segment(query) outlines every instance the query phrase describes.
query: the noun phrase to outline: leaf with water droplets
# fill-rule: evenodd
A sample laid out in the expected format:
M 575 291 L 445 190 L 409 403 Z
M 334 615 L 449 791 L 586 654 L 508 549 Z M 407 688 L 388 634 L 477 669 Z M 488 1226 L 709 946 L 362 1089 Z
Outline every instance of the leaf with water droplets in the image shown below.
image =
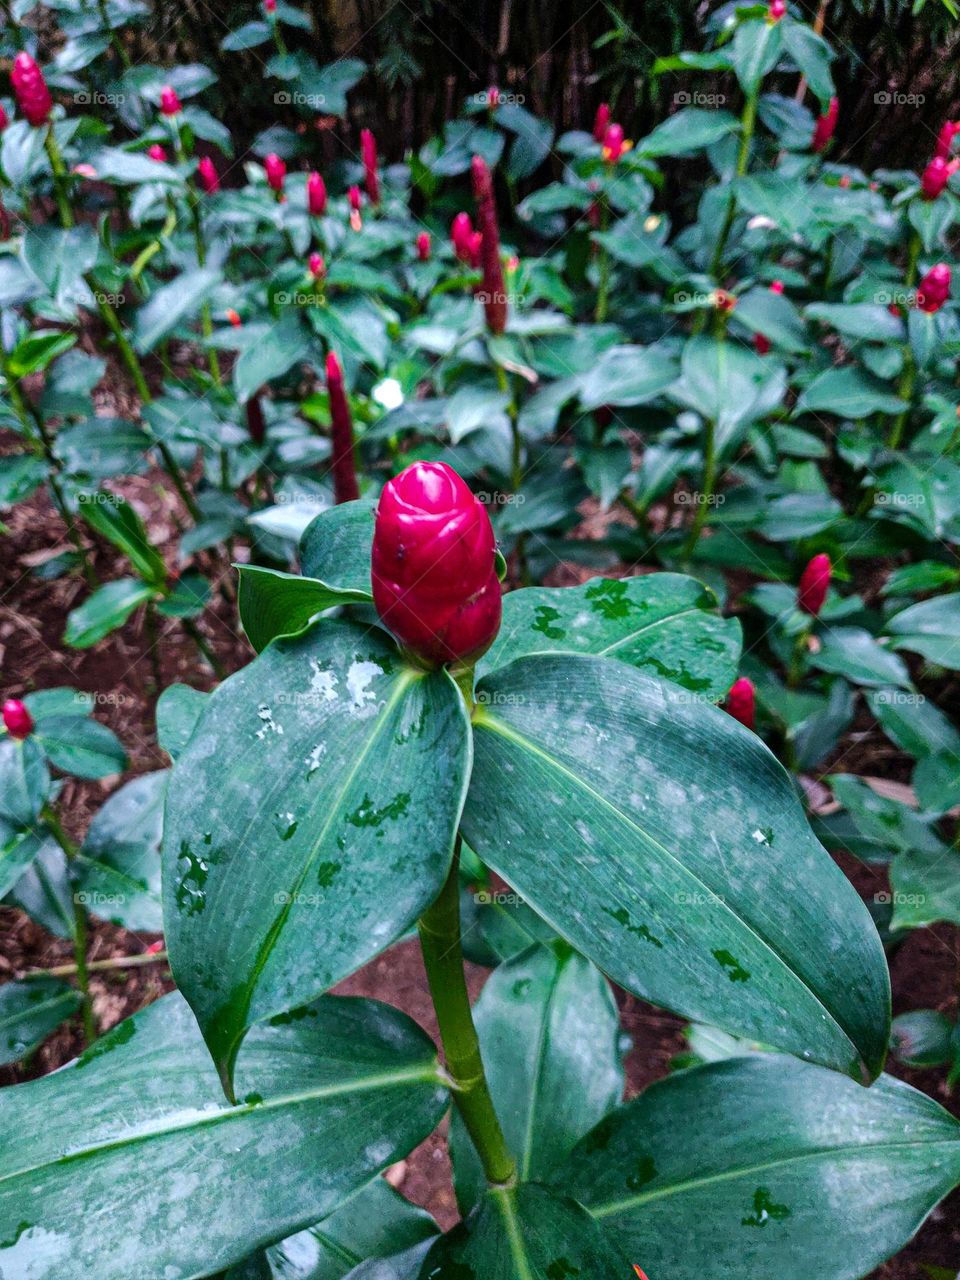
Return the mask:
M 461 695 L 447 673 L 419 671 L 405 664 L 387 634 L 345 621 L 324 620 L 300 637 L 275 640 L 261 656 L 214 691 L 170 779 L 164 833 L 164 917 L 171 967 L 200 1024 L 228 1090 L 233 1057 L 248 1027 L 328 989 L 403 934 L 438 893 L 448 869 L 469 768 L 469 727 Z
M 711 1274 L 729 1280 L 756 1280 L 759 1276 L 788 1280 L 840 1280 L 867 1274 L 906 1243 L 925 1216 L 960 1179 L 960 1124 L 932 1099 L 886 1075 L 867 1090 L 832 1072 L 785 1057 L 765 1054 L 730 1059 L 678 1073 L 652 1085 L 642 1095 L 603 1119 L 552 1178 L 558 1187 L 584 1204 L 606 1235 L 642 1262 L 649 1275 L 694 1280 Z
M 788 776 L 758 737 L 698 695 L 603 658 L 559 654 L 524 657 L 480 681 L 474 723 L 474 767 L 462 826 L 469 846 L 572 944 L 624 987 L 662 1006 L 858 1076 L 877 1074 L 887 1049 L 890 983 L 879 937 L 863 902 L 812 834 Z

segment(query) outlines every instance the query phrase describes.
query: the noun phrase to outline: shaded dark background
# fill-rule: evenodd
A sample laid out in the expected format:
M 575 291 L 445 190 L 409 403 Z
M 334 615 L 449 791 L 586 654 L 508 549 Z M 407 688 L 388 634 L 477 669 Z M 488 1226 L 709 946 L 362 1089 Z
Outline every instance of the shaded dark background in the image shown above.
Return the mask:
M 350 95 L 350 135 L 363 124 L 373 124 L 387 160 L 419 146 L 458 110 L 465 97 L 492 84 L 524 96 L 527 109 L 552 119 L 558 130 L 588 126 L 598 101 L 609 100 L 631 136 L 640 137 L 670 110 L 672 97 L 679 89 L 721 90 L 717 77 L 688 73 L 652 78 L 649 71 L 656 57 L 711 44 L 712 30 L 732 6 L 678 3 L 672 0 L 617 4 L 606 0 L 494 0 L 306 0 L 302 7 L 312 17 L 314 34 L 283 28 L 289 47 L 309 49 L 321 64 L 349 55 L 366 61 L 369 71 Z M 919 12 L 897 0 L 827 0 L 824 31 L 838 54 L 834 69 L 842 106 L 836 156 L 867 166 L 916 166 L 926 157 L 942 119 L 960 114 L 960 28 L 940 0 L 925 0 Z M 277 117 L 271 95 L 278 82 L 263 80 L 262 67 L 272 48 L 221 54 L 219 46 L 226 32 L 259 15 L 257 0 L 222 5 L 206 0 L 157 0 L 150 22 L 131 37 L 134 57 L 152 61 L 206 61 L 218 69 L 221 115 L 241 144 Z M 874 96 L 881 92 L 922 97 L 923 101 L 878 106 Z M 818 5 L 791 2 L 792 12 L 813 22 Z M 792 94 L 797 77 L 785 75 L 777 89 Z M 735 86 L 727 86 L 728 103 L 739 102 Z

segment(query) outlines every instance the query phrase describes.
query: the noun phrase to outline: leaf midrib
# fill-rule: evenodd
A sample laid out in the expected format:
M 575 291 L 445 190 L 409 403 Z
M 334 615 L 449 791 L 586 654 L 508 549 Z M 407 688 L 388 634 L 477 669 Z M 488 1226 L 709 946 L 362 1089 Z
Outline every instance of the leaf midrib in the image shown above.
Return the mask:
M 225 1107 L 215 1111 L 197 1113 L 181 1121 L 157 1126 L 151 1129 L 74 1150 L 36 1165 L 18 1168 L 7 1174 L 0 1174 L 0 1185 L 18 1178 L 100 1154 L 142 1144 L 179 1133 L 195 1131 L 248 1116 L 354 1094 L 360 1094 L 383 1087 L 416 1083 L 443 1084 L 438 1069 L 432 1062 L 415 1068 L 378 1074 L 340 1084 L 317 1086 L 294 1093 L 278 1095 L 256 1103 Z
M 797 1153 L 752 1165 L 739 1166 L 716 1174 L 693 1178 L 618 1201 L 597 1206 L 585 1205 L 593 1217 L 602 1218 L 640 1207 L 652 1201 L 766 1172 L 770 1170 L 810 1160 L 857 1155 L 871 1158 L 878 1154 L 915 1149 L 930 1153 L 936 1148 L 953 1149 L 960 1156 L 960 1132 L 956 1138 L 935 1140 L 931 1142 L 891 1142 L 822 1147 L 805 1152 Z
M 617 816 L 622 821 L 650 843 L 705 891 L 716 897 L 714 890 L 665 846 L 635 822 L 616 805 L 553 755 L 493 715 L 484 706 L 474 713 L 474 723 L 477 728 L 483 727 L 512 741 L 521 748 L 542 759 L 550 766 L 573 781 L 575 785 Z M 810 985 L 787 961 L 777 948 L 721 898 L 719 906 L 760 943 L 813 999 L 849 1043 L 858 1061 L 864 1062 L 864 1055 L 837 1017 Z

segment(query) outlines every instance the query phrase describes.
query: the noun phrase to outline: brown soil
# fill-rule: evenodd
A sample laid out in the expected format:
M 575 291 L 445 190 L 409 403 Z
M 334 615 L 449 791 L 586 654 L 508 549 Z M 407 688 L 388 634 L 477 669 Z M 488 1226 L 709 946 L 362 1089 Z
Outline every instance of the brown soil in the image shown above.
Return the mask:
M 43 583 L 30 572 L 58 537 L 66 550 L 62 527 L 42 498 L 9 512 L 0 577 L 0 691 L 6 696 L 65 683 L 94 693 L 99 701 L 95 714 L 118 733 L 130 753 L 130 776 L 166 764 L 154 735 L 155 678 L 162 688 L 178 679 L 199 688 L 211 687 L 214 678 L 177 622 L 164 623 L 155 664 L 140 616 L 92 650 L 77 653 L 61 644 L 66 614 L 88 590 L 76 577 Z M 911 934 L 891 959 L 895 1012 L 930 1006 L 956 1015 L 960 967 L 960 931 L 942 926 Z M 395 947 L 339 986 L 338 991 L 376 997 L 404 1009 L 434 1036 L 436 1028 L 417 945 L 409 941 Z M 668 1071 L 672 1058 L 684 1048 L 683 1021 L 618 991 L 623 1025 L 634 1043 L 627 1060 L 628 1092 L 631 1096 Z M 914 1240 L 899 1256 L 874 1273 L 875 1280 L 929 1280 L 928 1266 L 960 1271 L 960 1193 L 956 1193 L 933 1213 Z M 442 1130 L 437 1132 L 394 1171 L 391 1179 L 409 1199 L 430 1209 L 445 1228 L 457 1218 Z M 165 964 L 159 963 L 140 968 L 97 973 L 92 980 L 97 1022 L 103 1031 L 173 987 Z M 71 962 L 70 945 L 52 937 L 14 908 L 0 907 L 0 982 L 9 981 L 26 970 Z M 905 759 L 859 720 L 829 767 L 900 780 L 908 773 Z M 123 482 L 123 491 L 148 519 L 155 542 L 174 557 L 176 505 L 158 475 Z M 236 624 L 235 607 L 218 592 L 202 621 L 203 632 L 228 671 L 248 662 L 251 653 Z M 70 1023 L 54 1034 L 26 1064 L 0 1069 L 0 1086 L 44 1075 L 77 1054 L 81 1047 L 79 1026 Z M 121 779 L 66 783 L 61 808 L 71 835 L 81 837 L 93 812 Z M 90 959 L 141 953 L 158 939 L 97 922 L 90 936 Z M 958 1098 L 946 1095 L 943 1071 L 909 1071 L 892 1062 L 889 1069 L 958 1113 Z M 864 897 L 885 886 L 884 873 L 846 858 L 840 862 Z M 123 572 L 112 549 L 98 545 L 94 563 L 104 581 Z M 469 965 L 469 985 L 474 996 L 483 985 L 485 970 Z M 580 580 L 583 570 L 572 568 L 566 581 Z

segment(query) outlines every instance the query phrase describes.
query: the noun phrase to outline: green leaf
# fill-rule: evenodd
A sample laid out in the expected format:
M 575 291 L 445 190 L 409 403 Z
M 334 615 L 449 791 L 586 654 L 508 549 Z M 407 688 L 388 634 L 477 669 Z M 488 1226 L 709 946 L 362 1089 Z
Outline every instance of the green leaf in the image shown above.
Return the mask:
M 0 508 L 11 507 L 31 496 L 46 479 L 49 471 L 46 461 L 31 454 L 12 454 L 0 458 Z
M 158 745 L 174 760 L 182 753 L 206 705 L 209 694 L 182 684 L 175 684 L 167 687 L 158 699 L 156 711 Z
M 0 816 L 17 826 L 31 827 L 50 792 L 50 777 L 45 755 L 34 735 L 19 741 L 9 738 L 5 733 L 0 739 Z
M 810 344 L 800 312 L 788 298 L 767 288 L 754 288 L 738 298 L 734 316 L 736 321 L 742 323 L 753 333 L 759 333 L 768 338 L 771 343 L 791 353 L 799 353 L 808 349 Z
M 43 285 L 50 297 L 60 305 L 76 303 L 79 291 L 89 296 L 82 278 L 96 263 L 99 245 L 95 230 L 90 225 L 65 229 L 47 225 L 30 228 L 24 237 L 21 252 L 24 264 Z
M 19 342 L 7 359 L 7 369 L 10 376 L 19 379 L 44 369 L 58 356 L 71 348 L 77 340 L 76 334 L 35 330 Z
M 505 170 L 508 177 L 514 181 L 518 181 L 528 177 L 537 169 L 550 153 L 554 137 L 554 129 L 549 120 L 538 118 L 520 108 L 513 108 L 523 113 L 522 121 L 515 128 L 515 136 L 505 163 Z
M 80 508 L 84 518 L 90 526 L 126 555 L 135 570 L 151 585 L 159 587 L 166 581 L 166 567 L 161 555 L 151 543 L 144 523 L 131 504 L 123 497 L 106 492 L 89 495 L 81 495 Z
M 953 593 L 932 598 L 910 606 L 888 619 L 884 629 L 892 639 L 894 647 L 918 653 L 929 661 L 954 670 L 960 667 L 960 593 Z
M 810 89 L 825 111 L 835 90 L 830 66 L 834 53 L 828 42 L 806 23 L 790 20 L 777 25 L 783 26 L 783 40 L 784 50 L 793 60 L 801 73 L 806 79 Z
M 63 849 L 44 832 L 44 837 L 30 864 L 10 891 L 8 901 L 22 910 L 39 925 L 57 937 L 74 940 L 77 926 L 72 887 Z
M 361 499 L 339 505 L 321 513 L 308 525 L 300 540 L 300 561 L 303 574 L 341 590 L 371 593 L 370 566 L 376 502 Z
M 830 626 L 823 629 L 820 650 L 810 658 L 811 665 L 818 669 L 843 676 L 854 683 L 870 687 L 880 687 L 892 685 L 910 688 L 909 673 L 901 660 L 878 643 L 874 637 L 863 628 Z
M 890 926 L 891 930 L 920 928 L 942 921 L 960 926 L 960 851 L 943 845 L 940 849 L 916 848 L 895 857 L 890 867 L 893 913 Z
M 254 20 L 246 23 L 228 34 L 221 43 L 220 48 L 226 52 L 241 51 L 260 46 L 269 40 L 271 36 L 271 29 L 269 23 L 259 20 Z
M 883 342 L 904 341 L 905 333 L 902 320 L 889 312 L 886 306 L 869 303 L 837 304 L 816 303 L 806 306 L 804 313 L 806 318 L 829 326 L 845 336 L 855 339 L 864 339 Z
M 127 757 L 122 744 L 113 730 L 100 722 L 75 715 L 51 716 L 38 723 L 35 736 L 52 764 L 62 771 L 84 778 L 97 779 L 122 772 L 127 766 Z
M 806 412 L 826 412 L 834 416 L 858 420 L 875 413 L 897 413 L 906 407 L 904 402 L 887 391 L 884 384 L 853 365 L 827 369 L 813 380 L 802 393 L 797 402 L 795 412 L 799 414 Z
M 156 161 L 141 153 L 115 148 L 105 148 L 92 154 L 89 161 L 95 170 L 99 181 L 121 185 L 136 185 L 151 183 L 182 186 L 185 179 L 169 164 Z
M 434 1219 L 393 1190 L 383 1178 L 375 1180 L 320 1223 L 268 1249 L 267 1255 L 274 1269 L 267 1274 L 287 1280 L 341 1280 L 363 1261 L 390 1257 L 436 1237 L 438 1229 Z
M 782 41 L 782 22 L 769 22 L 764 19 L 742 21 L 737 28 L 730 49 L 734 70 L 743 91 L 748 95 L 756 92 L 762 79 L 776 64 Z
M 685 343 L 681 359 L 681 376 L 672 389 L 673 397 L 715 423 L 719 450 L 731 446 L 746 426 L 779 405 L 782 394 L 783 369 L 768 357 L 764 359 L 752 351 L 725 341 L 695 336 Z M 771 404 L 771 388 L 775 394 Z
M 325 610 L 338 605 L 369 602 L 372 598 L 369 592 L 345 591 L 316 579 L 249 565 L 240 565 L 239 570 L 238 606 L 241 622 L 253 648 L 259 653 L 277 636 L 294 636 L 301 633 L 315 616 Z
M 163 927 L 160 896 L 161 868 L 159 853 L 163 822 L 163 806 L 168 774 L 164 770 L 136 777 L 114 792 L 93 818 L 75 862 L 75 876 L 79 900 L 88 913 L 135 931 L 160 932 Z
M 4 1090 L 4 1133 L 32 1135 L 30 1142 L 5 1141 L 0 1163 L 0 1270 L 18 1276 L 49 1274 L 52 1265 L 59 1280 L 130 1280 L 131 1275 L 203 1277 L 244 1257 L 252 1249 L 319 1220 L 432 1131 L 446 1105 L 446 1093 L 438 1087 L 434 1047 L 422 1031 L 400 1012 L 371 1001 L 327 998 L 252 1032 L 237 1067 L 241 1104 L 225 1105 L 190 1009 L 177 994 L 166 996 L 96 1041 L 78 1061 L 42 1079 Z M 125 1206 L 123 1213 L 90 1212 L 108 1202 Z
M 159 288 L 136 313 L 133 329 L 134 344 L 140 355 L 149 352 L 183 322 L 196 314 L 223 278 L 220 272 L 209 267 L 185 272 Z
M 949 1064 L 953 1058 L 952 1039 L 956 1025 L 943 1013 L 929 1009 L 920 1009 L 901 1014 L 892 1021 L 891 1050 L 900 1061 L 909 1066 L 921 1068 L 937 1067 Z
M 580 377 L 580 406 L 586 412 L 604 405 L 630 406 L 648 403 L 662 393 L 676 379 L 677 369 L 672 353 L 661 347 L 617 346 L 603 352 L 592 367 Z
M 655 128 L 648 136 L 637 143 L 635 152 L 640 156 L 649 157 L 685 155 L 709 147 L 740 127 L 736 117 L 725 111 L 686 107 L 670 116 Z
M 106 584 L 95 591 L 79 606 L 69 613 L 63 641 L 72 647 L 80 649 L 91 647 L 112 631 L 123 625 L 135 609 L 153 597 L 154 589 L 148 584 L 136 578 L 122 578 Z
M 41 978 L 22 982 L 8 982 L 0 987 L 0 1065 L 7 1065 L 21 1059 L 38 1047 L 47 1036 L 76 1011 L 80 1003 L 80 997 L 76 990 L 68 984 L 52 978 Z
M 474 769 L 462 823 L 470 847 L 560 933 L 626 989 L 682 1014 L 796 1053 L 843 1072 L 877 1074 L 886 1050 L 890 998 L 886 962 L 872 921 L 862 901 L 811 833 L 789 777 L 756 735 L 689 692 L 603 658 L 549 655 L 521 659 L 480 681 L 474 723 Z
M 493 972 L 473 1009 L 488 1081 L 508 1145 L 517 1162 L 520 1181 L 544 1181 L 569 1154 L 578 1140 L 621 1099 L 625 1081 L 618 1050 L 619 1021 L 616 1005 L 606 980 L 592 964 L 560 943 L 555 950 L 535 945 Z M 457 1112 L 451 1120 L 451 1147 L 459 1207 L 465 1214 L 481 1197 L 487 1186 L 479 1159 Z
M 451 678 L 443 671 L 428 673 L 403 665 L 391 640 L 378 629 L 326 619 L 301 638 L 276 640 L 258 659 L 217 687 L 174 770 L 169 788 L 164 839 L 164 917 L 173 973 L 195 1012 L 227 1087 L 238 1045 L 249 1026 L 331 986 L 403 934 L 435 897 L 447 873 L 469 765 L 470 743 L 465 706 Z
M 176 618 L 193 618 L 202 614 L 210 598 L 211 592 L 210 582 L 201 574 L 184 574 L 175 580 L 170 590 L 157 604 L 157 611 L 161 616 Z
M 245 402 L 267 382 L 284 374 L 295 364 L 306 357 L 310 349 L 310 336 L 296 312 L 285 311 L 281 318 L 264 331 L 262 338 L 242 351 L 234 367 L 233 377 L 235 393 L 241 402 Z
M 556 1183 L 585 1204 L 605 1234 L 652 1276 L 670 1276 L 672 1280 L 701 1280 L 707 1273 L 734 1280 L 776 1275 L 777 1280 L 842 1280 L 867 1274 L 908 1241 L 929 1211 L 960 1177 L 960 1124 L 935 1102 L 907 1085 L 884 1075 L 868 1090 L 822 1069 L 775 1055 L 753 1055 L 683 1071 L 657 1083 L 596 1127 L 557 1176 Z
M 504 597 L 502 625 L 494 644 L 480 662 L 480 673 L 502 667 L 519 657 L 538 652 L 584 653 L 617 658 L 653 675 L 671 680 L 713 702 L 723 698 L 736 676 L 742 646 L 739 622 L 718 616 L 716 596 L 700 582 L 681 574 L 657 573 L 626 579 L 593 579 L 580 586 L 568 588 L 529 588 L 510 592 Z
M 0 899 L 4 898 L 30 866 L 47 837 L 32 827 L 19 827 L 6 816 L 0 818 Z

